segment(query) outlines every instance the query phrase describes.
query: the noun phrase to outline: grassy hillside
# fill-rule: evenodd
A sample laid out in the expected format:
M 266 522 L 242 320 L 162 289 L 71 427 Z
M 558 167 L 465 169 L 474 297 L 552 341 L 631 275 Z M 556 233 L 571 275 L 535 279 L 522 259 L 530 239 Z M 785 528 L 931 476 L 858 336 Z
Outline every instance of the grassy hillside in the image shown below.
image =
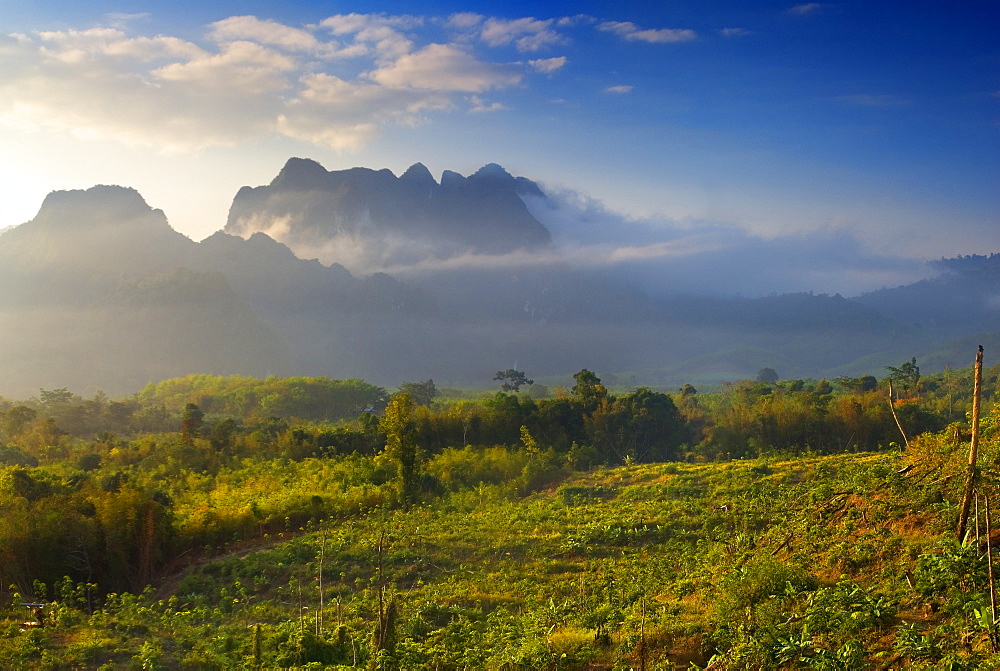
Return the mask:
M 369 513 L 312 520 L 277 533 L 248 535 L 216 550 L 224 555 L 207 561 L 196 559 L 141 595 L 108 595 L 97 603 L 84 584 L 49 585 L 43 627 L 20 627 L 25 611 L 16 594 L 0 642 L 0 657 L 13 668 L 436 668 L 440 669 L 631 668 L 988 668 L 1000 663 L 992 649 L 986 559 L 974 542 L 962 547 L 950 541 L 964 452 L 943 437 L 927 436 L 905 453 L 853 454 L 788 460 L 762 459 L 711 464 L 643 464 L 540 479 L 526 487 L 530 462 L 503 465 L 499 451 L 448 450 L 426 464 L 446 490 L 409 510 L 374 507 Z
M 384 390 L 359 380 L 191 376 L 155 385 L 130 399 L 82 398 L 64 389 L 40 390 L 39 398 L 0 404 L 0 667 L 35 669 L 369 668 L 374 669 L 997 668 L 997 626 L 990 598 L 985 494 L 995 494 L 1000 451 L 1000 409 L 990 408 L 1000 386 L 1000 367 L 985 370 L 980 493 L 966 544 L 952 542 L 966 477 L 971 386 L 967 370 L 921 377 L 914 360 L 891 368 L 897 396 L 874 377 L 732 383 L 715 393 L 609 390 L 586 368 L 553 397 L 535 399 L 524 391 L 438 403 Z M 894 413 L 910 438 L 902 441 Z

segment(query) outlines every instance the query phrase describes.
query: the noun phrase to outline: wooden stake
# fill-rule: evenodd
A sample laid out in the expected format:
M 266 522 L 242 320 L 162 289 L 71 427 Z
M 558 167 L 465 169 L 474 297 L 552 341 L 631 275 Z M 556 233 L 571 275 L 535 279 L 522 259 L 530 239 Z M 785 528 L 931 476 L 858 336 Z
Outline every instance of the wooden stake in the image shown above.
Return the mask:
M 384 649 L 387 630 L 387 626 L 388 616 L 385 605 L 385 585 L 383 568 L 384 552 L 384 547 L 386 540 L 386 534 L 383 528 L 380 535 L 377 550 L 377 564 L 376 568 L 377 572 L 378 594 L 378 634 L 377 639 L 376 652 L 380 651 Z
M 987 494 L 985 498 L 987 553 L 989 577 L 990 602 L 991 606 L 991 623 L 990 638 L 992 650 L 995 654 L 998 650 L 996 636 L 996 596 L 993 569 L 991 540 L 990 536 L 991 532 L 991 512 L 989 495 Z
M 977 548 L 979 546 L 980 540 L 980 520 L 979 501 L 979 497 L 980 496 L 976 495 L 975 500 L 975 536 Z
M 980 344 L 976 358 L 974 376 L 974 388 L 972 418 L 972 433 L 969 458 L 967 482 L 961 508 L 956 535 L 957 540 L 964 542 L 968 517 L 970 512 L 971 504 L 978 476 L 977 457 L 978 453 L 980 409 L 982 378 L 983 348 Z
M 640 641 L 639 639 L 640 661 L 640 670 L 645 671 L 647 667 L 646 662 L 645 620 L 646 618 L 645 611 L 645 596 L 644 593 L 641 602 Z
M 316 632 L 317 636 L 321 635 L 323 626 L 324 604 L 323 581 L 323 570 L 325 555 L 325 549 L 326 533 L 324 528 L 322 536 L 318 575 L 319 601 L 319 608 L 317 616 L 317 621 Z

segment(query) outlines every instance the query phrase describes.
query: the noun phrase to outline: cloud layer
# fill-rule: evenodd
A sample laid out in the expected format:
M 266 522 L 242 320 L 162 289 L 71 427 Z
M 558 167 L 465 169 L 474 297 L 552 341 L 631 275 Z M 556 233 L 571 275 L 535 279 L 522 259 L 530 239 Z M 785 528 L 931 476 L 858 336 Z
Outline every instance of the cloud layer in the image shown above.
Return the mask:
M 509 253 L 474 253 L 458 241 L 395 232 L 341 233 L 331 237 L 304 238 L 288 232 L 302 227 L 302 221 L 281 217 L 251 221 L 246 230 L 261 231 L 290 246 L 300 258 L 316 258 L 326 264 L 337 263 L 362 276 L 382 272 L 404 279 L 419 279 L 444 273 L 518 273 L 557 268 L 596 273 L 637 288 L 654 297 L 682 294 L 756 297 L 774 294 L 808 292 L 853 296 L 879 289 L 912 283 L 938 273 L 928 264 L 908 258 L 871 253 L 850 231 L 835 227 L 766 237 L 729 223 L 703 220 L 633 219 L 607 209 L 604 205 L 577 192 L 542 185 L 547 197 L 522 196 L 529 210 L 552 234 L 553 245 L 533 250 L 520 249 Z
M 360 149 L 387 125 L 417 125 L 428 122 L 433 114 L 448 111 L 484 112 L 508 110 L 502 92 L 531 85 L 532 77 L 554 77 L 571 63 L 559 50 L 572 42 L 574 30 L 610 32 L 625 41 L 676 42 L 695 38 L 693 31 L 669 28 L 645 29 L 625 22 L 603 22 L 587 17 L 501 19 L 468 13 L 443 17 L 395 16 L 380 14 L 346 14 L 330 16 L 312 25 L 294 26 L 250 16 L 232 16 L 206 26 L 202 39 L 194 41 L 162 34 L 147 36 L 134 34 L 128 27 L 135 15 L 108 16 L 104 26 L 81 30 L 41 31 L 24 34 L 0 34 L 0 123 L 18 128 L 67 132 L 84 138 L 107 138 L 166 151 L 192 151 L 211 146 L 230 146 L 280 135 L 341 151 Z
M 835 228 L 765 237 L 724 222 L 633 219 L 608 210 L 600 203 L 573 192 L 546 188 L 547 201 L 527 199 L 529 210 L 551 230 L 558 258 L 578 267 L 599 268 L 638 285 L 653 295 L 698 294 L 761 296 L 777 293 L 810 291 L 851 296 L 886 287 L 911 283 L 937 273 L 928 265 L 909 258 L 873 254 L 849 231 Z

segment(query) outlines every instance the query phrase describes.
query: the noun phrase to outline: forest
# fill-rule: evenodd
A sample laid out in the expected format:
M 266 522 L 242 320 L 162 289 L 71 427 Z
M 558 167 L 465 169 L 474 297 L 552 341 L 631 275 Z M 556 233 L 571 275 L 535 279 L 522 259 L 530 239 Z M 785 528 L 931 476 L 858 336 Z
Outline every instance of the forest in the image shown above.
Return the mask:
M 711 390 L 606 387 L 597 373 L 583 368 L 567 387 L 534 385 L 521 370 L 498 371 L 493 391 L 438 388 L 432 380 L 405 382 L 392 391 L 360 380 L 194 375 L 152 383 L 133 396 L 84 398 L 65 388 L 42 390 L 31 399 L 0 399 L 0 655 L 9 668 L 92 669 L 368 668 L 373 669 L 994 668 L 1000 664 L 995 598 L 990 498 L 1000 453 L 1000 366 L 983 370 L 976 497 L 968 532 L 956 540 L 956 522 L 967 481 L 973 383 L 971 368 L 923 375 L 916 359 L 885 367 L 885 377 L 786 380 L 770 369 Z

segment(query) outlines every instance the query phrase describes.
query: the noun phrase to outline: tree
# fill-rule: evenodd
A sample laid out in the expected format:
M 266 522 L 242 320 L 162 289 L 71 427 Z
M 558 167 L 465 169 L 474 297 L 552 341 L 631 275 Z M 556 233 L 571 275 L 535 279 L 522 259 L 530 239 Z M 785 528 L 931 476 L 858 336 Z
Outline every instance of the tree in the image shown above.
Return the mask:
M 756 382 L 772 384 L 778 382 L 780 378 L 777 372 L 772 368 L 766 367 L 759 370 L 756 376 Z
M 621 463 L 631 460 L 642 462 L 673 460 L 677 458 L 677 449 L 687 436 L 685 422 L 670 396 L 643 387 L 621 398 L 603 402 L 585 421 L 588 437 L 606 463 Z
M 400 394 L 406 394 L 415 405 L 430 405 L 439 393 L 432 379 L 421 382 L 405 382 L 400 385 L 398 392 Z
M 386 435 L 386 442 L 383 454 L 390 462 L 394 462 L 397 468 L 399 496 L 404 506 L 408 507 L 417 500 L 419 480 L 419 456 L 412 415 L 414 403 L 409 395 L 403 392 L 392 395 L 378 428 Z
M 837 377 L 836 382 L 844 389 L 851 392 L 858 393 L 872 391 L 877 388 L 877 379 L 871 375 L 865 375 L 865 376 L 854 378 L 847 376 Z
M 529 386 L 534 384 L 534 381 L 527 378 L 524 372 L 510 368 L 504 371 L 498 371 L 496 375 L 493 379 L 495 381 L 502 381 L 501 389 L 506 392 L 511 391 L 517 392 L 521 386 Z
M 187 403 L 182 418 L 181 427 L 182 439 L 187 443 L 192 443 L 194 437 L 199 434 L 204 422 L 204 414 L 198 405 L 193 403 Z
M 598 406 L 602 399 L 607 398 L 607 390 L 601 383 L 601 379 L 594 373 L 587 369 L 583 369 L 577 373 L 573 377 L 576 382 L 572 390 L 575 396 L 583 403 L 585 410 L 592 411 Z
M 213 426 L 209 434 L 209 438 L 212 448 L 217 451 L 222 451 L 232 448 L 233 438 L 237 431 L 237 424 L 232 418 L 228 418 Z
M 47 409 L 66 404 L 73 400 L 73 393 L 68 391 L 66 388 L 50 390 L 40 389 L 39 397 L 41 402 Z
M 4 438 L 9 441 L 13 441 L 28 429 L 37 420 L 37 411 L 26 406 L 20 405 L 11 408 L 4 413 L 0 414 L 0 430 L 2 430 Z
M 886 366 L 885 369 L 890 372 L 889 378 L 893 382 L 896 389 L 901 390 L 911 397 L 917 395 L 919 388 L 920 370 L 916 363 L 916 359 L 914 356 L 910 361 L 903 363 L 900 367 Z

